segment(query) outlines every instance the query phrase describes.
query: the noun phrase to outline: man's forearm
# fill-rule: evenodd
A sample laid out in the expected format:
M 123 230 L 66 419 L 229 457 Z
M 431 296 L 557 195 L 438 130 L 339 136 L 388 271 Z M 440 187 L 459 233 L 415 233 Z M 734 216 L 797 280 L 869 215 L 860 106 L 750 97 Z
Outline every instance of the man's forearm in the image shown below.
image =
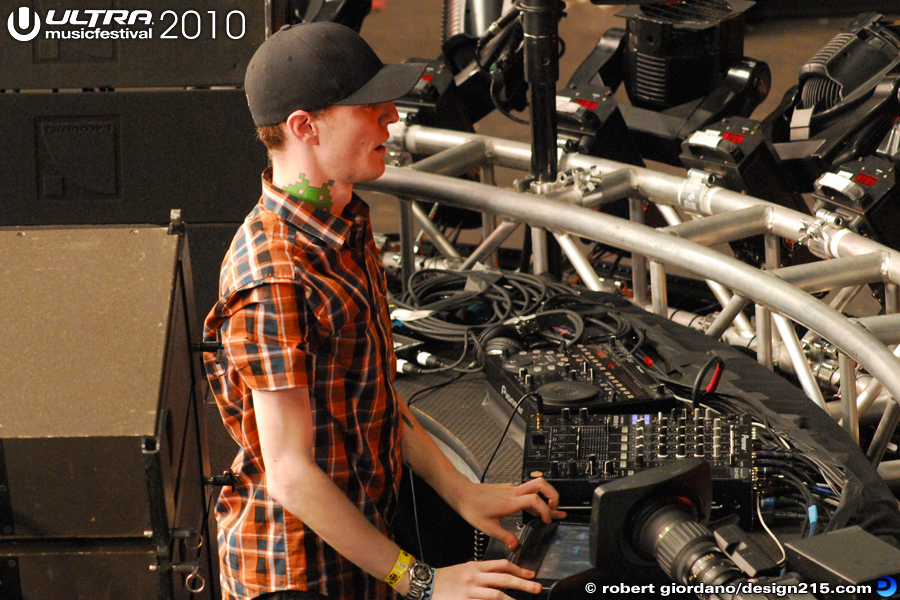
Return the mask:
M 266 473 L 268 491 L 286 510 L 300 519 L 322 539 L 343 556 L 377 579 L 385 578 L 393 567 L 400 548 L 372 525 L 326 473 L 315 463 L 309 393 L 306 389 L 292 388 L 275 392 L 253 391 L 253 399 Z M 406 577 L 395 589 L 403 593 L 407 590 L 408 581 Z
M 451 506 L 459 512 L 459 501 L 466 489 L 471 483 L 467 477 L 456 468 L 438 447 L 424 428 L 417 420 L 405 403 L 401 401 L 402 435 L 402 452 L 404 459 L 418 475 L 424 479 Z
M 377 579 L 383 579 L 391 570 L 399 553 L 399 547 L 370 523 L 359 510 L 321 469 L 316 464 L 307 464 L 293 471 L 296 475 L 281 487 L 270 492 L 288 511 L 298 517 L 321 538 L 343 556 Z M 408 585 L 407 576 L 396 588 L 399 593 L 405 593 Z

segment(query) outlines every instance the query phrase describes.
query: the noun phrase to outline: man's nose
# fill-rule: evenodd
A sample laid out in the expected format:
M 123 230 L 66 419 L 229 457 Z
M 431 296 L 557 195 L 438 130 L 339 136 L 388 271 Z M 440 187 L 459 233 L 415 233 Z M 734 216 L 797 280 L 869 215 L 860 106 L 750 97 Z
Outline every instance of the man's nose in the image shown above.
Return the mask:
M 396 107 L 393 102 L 386 102 L 383 106 L 382 111 L 382 115 L 381 119 L 384 125 L 388 125 L 399 121 L 399 115 Z

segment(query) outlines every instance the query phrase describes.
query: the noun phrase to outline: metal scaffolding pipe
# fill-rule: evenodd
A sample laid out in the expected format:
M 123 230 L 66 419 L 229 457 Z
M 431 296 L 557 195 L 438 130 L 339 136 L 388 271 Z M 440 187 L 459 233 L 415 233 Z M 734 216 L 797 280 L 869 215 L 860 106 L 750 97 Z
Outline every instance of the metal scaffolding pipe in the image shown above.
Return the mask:
M 771 211 L 767 229 L 770 234 L 796 241 L 805 235 L 810 234 L 814 219 L 808 215 L 744 194 L 713 186 L 704 188 L 701 198 L 688 200 L 684 195 L 685 178 L 591 156 L 571 153 L 561 156 L 559 163 L 560 171 L 575 168 L 591 169 L 595 167 L 606 173 L 629 168 L 635 188 L 626 195 L 624 189 L 622 198 L 636 195 L 661 203 L 684 206 L 693 212 L 709 215 L 734 211 L 753 206 L 765 206 Z M 393 139 L 401 141 L 410 152 L 429 154 L 476 139 L 487 140 L 491 160 L 497 165 L 527 171 L 531 163 L 531 148 L 524 143 L 470 133 L 396 124 L 392 127 Z M 900 252 L 894 251 L 872 240 L 845 229 L 822 225 L 813 236 L 821 249 L 828 252 L 829 256 L 838 257 L 880 252 L 889 252 L 887 271 L 890 281 L 900 284 Z
M 480 167 L 488 161 L 488 144 L 485 139 L 473 139 L 457 146 L 451 147 L 409 165 L 409 169 L 437 174 L 448 175 L 459 175 Z
M 659 206 L 658 209 L 670 227 L 662 230 L 672 232 L 674 227 L 680 227 L 689 223 L 700 223 L 699 219 L 694 221 L 684 222 L 673 206 Z M 733 295 L 731 291 L 717 282 L 707 279 L 706 283 L 719 303 L 724 308 L 730 303 Z M 743 335 L 754 332 L 754 329 L 746 315 L 739 312 L 732 319 L 737 330 Z M 703 242 L 702 245 L 713 245 Z M 692 239 L 691 241 L 698 242 Z
M 594 269 L 587 260 L 583 253 L 578 249 L 570 235 L 557 233 L 556 232 L 555 237 L 563 251 L 569 259 L 585 286 L 592 291 L 600 291 L 612 293 L 618 292 L 616 287 L 598 277 Z
M 650 260 L 650 269 L 651 293 L 653 313 L 667 318 L 668 312 L 667 285 L 665 267 L 660 261 Z
M 855 321 L 862 326 L 883 343 L 889 345 L 900 344 L 900 314 L 887 314 L 875 316 L 855 318 Z
M 512 218 L 604 242 L 631 252 L 643 253 L 653 260 L 677 265 L 694 274 L 721 282 L 742 295 L 753 298 L 805 326 L 817 331 L 872 372 L 877 373 L 894 397 L 900 397 L 900 362 L 870 334 L 823 303 L 769 273 L 759 271 L 741 262 L 674 236 L 666 234 L 596 211 L 549 202 L 535 196 L 504 189 L 488 188 L 479 183 L 439 176 L 389 166 L 381 179 L 363 184 L 358 187 L 404 196 L 424 196 L 456 206 L 506 215 Z
M 795 286 L 810 293 L 881 281 L 884 279 L 885 256 L 880 253 L 873 253 L 859 256 L 851 256 L 781 268 L 771 271 L 774 274 Z
M 769 208 L 762 206 L 753 206 L 729 213 L 724 213 L 671 225 L 663 229 L 680 237 L 705 246 L 711 246 L 765 233 L 766 231 Z
M 486 212 L 482 214 L 482 239 L 484 243 L 490 238 L 494 231 L 498 226 L 496 215 Z M 480 179 L 483 184 L 491 186 L 496 185 L 495 172 L 493 164 L 487 162 L 481 166 L 480 173 Z M 476 260 L 486 259 L 495 265 L 499 261 L 496 252 L 490 253 L 486 256 L 480 257 Z
M 781 240 L 776 236 L 769 234 L 764 235 L 765 259 L 765 268 L 771 271 L 779 268 L 781 264 Z
M 893 394 L 893 401 L 889 402 L 874 434 L 866 454 L 867 458 L 876 466 L 879 464 L 889 444 L 894 431 L 900 423 L 900 405 L 896 402 L 897 395 Z
M 863 286 L 852 286 L 854 287 L 844 288 L 839 291 L 832 300 L 829 305 L 839 312 L 843 312 L 863 288 Z M 822 339 L 815 331 L 809 330 L 804 336 L 802 340 L 803 344 L 812 344 Z
M 884 461 L 877 465 L 877 473 L 884 481 L 895 481 L 900 480 L 900 460 L 894 460 L 890 461 Z
M 629 168 L 625 169 L 620 169 L 604 175 L 602 177 L 595 189 L 581 198 L 579 205 L 589 208 L 594 208 L 612 201 L 618 200 L 628 196 L 634 188 L 634 172 Z
M 645 306 L 649 301 L 649 268 L 647 259 L 644 255 L 636 253 L 632 253 L 632 278 L 633 300 L 639 306 Z M 629 211 L 631 221 L 640 225 L 644 225 L 645 221 L 643 200 L 639 198 L 629 198 Z
M 739 295 L 735 294 L 715 319 L 706 331 L 706 335 L 717 339 L 721 337 L 738 315 L 743 314 L 742 312 L 746 306 L 750 303 L 750 300 Z
M 401 262 L 400 267 L 402 280 L 401 285 L 405 293 L 408 283 L 415 272 L 415 249 L 413 225 L 414 218 L 412 208 L 414 202 L 400 201 L 400 248 Z
M 779 314 L 773 314 L 772 319 L 791 361 L 802 388 L 810 399 L 824 410 L 827 410 L 824 398 L 808 361 L 802 350 L 800 342 L 792 325 L 785 317 Z
M 510 191 L 493 188 L 477 191 L 466 186 L 475 184 L 453 180 L 454 184 L 411 181 L 421 175 L 407 169 L 393 176 L 389 173 L 379 181 L 359 186 L 404 196 L 414 192 L 456 206 L 505 215 L 543 227 L 603 242 L 663 263 L 673 264 L 699 276 L 717 281 L 739 294 L 755 300 L 774 311 L 785 314 L 830 341 L 883 381 L 893 398 L 900 398 L 900 362 L 870 334 L 851 323 L 837 312 L 775 277 L 718 253 L 614 217 L 572 206 L 564 206 Z M 689 186 L 687 179 L 612 161 L 567 153 L 560 158 L 560 168 L 596 168 L 598 172 L 631 169 L 634 189 L 616 189 L 627 198 L 643 197 L 658 203 L 681 206 L 694 213 L 710 215 L 738 210 L 753 206 L 765 206 L 771 210 L 766 230 L 767 235 L 802 241 L 816 254 L 825 258 L 842 258 L 876 253 L 883 257 L 881 280 L 889 284 L 900 284 L 900 253 L 845 229 L 835 227 L 804 214 L 748 196 L 713 186 L 693 175 Z M 531 150 L 526 144 L 460 132 L 401 126 L 392 130 L 393 137 L 402 141 L 408 151 L 427 154 L 456 146 L 472 139 L 485 139 L 491 149 L 487 158 L 495 165 L 527 170 L 531 161 Z M 893 400 L 887 408 L 869 454 L 874 463 L 879 461 L 884 450 L 877 445 L 886 444 L 900 420 L 900 406 Z
M 842 410 L 842 425 L 857 445 L 859 444 L 858 409 L 857 405 L 856 372 L 855 364 L 846 354 L 841 353 L 839 357 L 839 367 L 841 375 L 841 380 L 840 395 Z
M 900 312 L 900 286 L 894 283 L 887 283 L 885 286 L 885 312 L 889 314 Z
M 409 202 L 411 212 L 416 221 L 424 231 L 426 235 L 430 238 L 441 255 L 447 258 L 460 259 L 462 258 L 454 246 L 440 231 L 435 224 L 418 204 L 414 202 Z
M 729 305 L 735 296 L 729 289 L 717 282 L 708 279 L 706 283 L 724 309 Z M 733 321 L 736 328 L 742 335 L 752 334 L 755 329 L 746 315 L 739 311 L 734 317 Z
M 504 241 L 510 237 L 521 224 L 514 221 L 504 220 L 491 232 L 460 266 L 458 270 L 469 270 L 478 262 L 494 253 L 500 247 Z
M 547 231 L 539 226 L 532 226 L 531 230 L 532 250 L 532 267 L 535 274 L 541 275 L 547 273 L 550 267 L 548 256 Z

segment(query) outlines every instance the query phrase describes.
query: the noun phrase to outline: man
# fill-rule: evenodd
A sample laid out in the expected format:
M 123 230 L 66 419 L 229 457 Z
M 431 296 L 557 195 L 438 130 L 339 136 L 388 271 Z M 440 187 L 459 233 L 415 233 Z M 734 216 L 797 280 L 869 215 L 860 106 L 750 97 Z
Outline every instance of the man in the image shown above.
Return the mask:
M 275 598 L 390 598 L 396 593 L 418 599 L 503 597 L 497 587 L 539 592 L 532 573 L 505 561 L 473 562 L 435 570 L 402 551 L 386 534 L 396 506 L 402 460 L 421 476 L 468 522 L 514 548 L 517 538 L 500 526 L 500 518 L 524 509 L 549 520 L 563 517 L 555 490 L 542 479 L 519 485 L 476 485 L 454 469 L 394 391 L 391 381 L 395 366 L 384 279 L 364 202 L 352 193 L 353 184 L 381 177 L 389 125 L 399 119 L 392 101 L 408 92 L 418 81 L 423 65 L 384 64 L 353 30 L 330 22 L 285 27 L 262 45 L 249 63 L 245 84 L 249 106 L 261 139 L 268 147 L 272 165 L 263 175 L 263 195 L 238 232 L 222 265 L 219 301 L 206 320 L 205 339 L 222 339 L 222 352 L 205 354 L 207 374 L 226 426 L 241 448 L 233 466 L 238 484 L 223 489 L 217 506 L 223 594 L 228 599 Z

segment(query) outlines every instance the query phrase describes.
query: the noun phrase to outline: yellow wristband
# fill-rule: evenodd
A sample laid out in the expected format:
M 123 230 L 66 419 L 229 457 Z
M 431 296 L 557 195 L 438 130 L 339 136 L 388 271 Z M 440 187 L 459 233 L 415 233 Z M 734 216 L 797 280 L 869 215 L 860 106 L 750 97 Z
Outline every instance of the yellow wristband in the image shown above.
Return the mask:
M 409 566 L 411 555 L 405 551 L 401 550 L 392 570 L 383 581 L 389 584 L 393 588 L 402 578 Z

